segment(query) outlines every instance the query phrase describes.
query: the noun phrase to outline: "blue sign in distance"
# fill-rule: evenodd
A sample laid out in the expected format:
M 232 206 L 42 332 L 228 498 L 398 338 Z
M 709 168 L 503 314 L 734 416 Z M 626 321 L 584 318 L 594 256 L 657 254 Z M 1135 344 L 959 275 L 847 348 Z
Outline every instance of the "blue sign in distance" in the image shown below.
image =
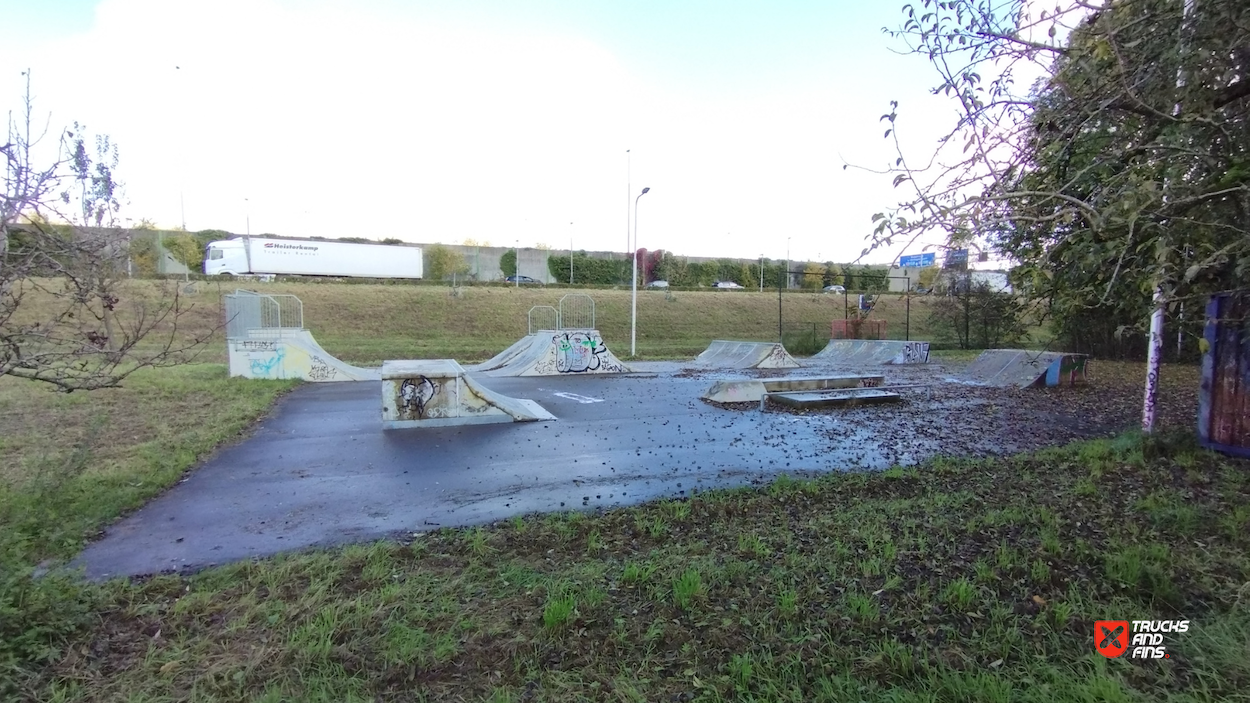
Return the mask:
M 900 256 L 898 266 L 905 268 L 917 268 L 935 265 L 935 253 L 932 252 L 922 253 L 923 254 Z

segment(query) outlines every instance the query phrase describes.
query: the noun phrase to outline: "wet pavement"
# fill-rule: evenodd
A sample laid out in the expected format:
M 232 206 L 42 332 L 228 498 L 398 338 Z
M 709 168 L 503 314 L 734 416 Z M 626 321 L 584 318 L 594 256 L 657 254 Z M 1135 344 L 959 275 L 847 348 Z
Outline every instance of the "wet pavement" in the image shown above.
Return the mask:
M 357 542 L 448 526 L 472 525 L 537 511 L 604 508 L 771 480 L 780 471 L 813 472 L 872 469 L 918 462 L 938 452 L 957 455 L 1011 452 L 1083 436 L 1098 428 L 1058 421 L 1045 407 L 1034 411 L 1007 390 L 973 388 L 943 381 L 954 373 L 944 366 L 830 369 L 830 373 L 885 371 L 887 384 L 935 384 L 905 391 L 903 404 L 804 414 L 718 408 L 697 399 L 713 380 L 761 375 L 815 376 L 813 367 L 777 372 L 721 373 L 683 369 L 679 363 L 632 364 L 639 373 L 621 376 L 497 378 L 477 376 L 484 386 L 507 395 L 535 400 L 559 419 L 547 422 L 381 431 L 379 382 L 307 384 L 287 395 L 245 441 L 218 451 L 161 496 L 108 528 L 76 561 L 94 579 L 187 570 L 301 548 Z M 1028 430 L 1041 422 L 1051 429 L 1047 434 Z

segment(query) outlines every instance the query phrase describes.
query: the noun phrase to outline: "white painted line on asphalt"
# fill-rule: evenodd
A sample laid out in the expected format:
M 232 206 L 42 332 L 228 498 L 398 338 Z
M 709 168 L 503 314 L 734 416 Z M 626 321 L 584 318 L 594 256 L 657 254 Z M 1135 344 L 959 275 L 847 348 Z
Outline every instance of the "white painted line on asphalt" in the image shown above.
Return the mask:
M 582 404 L 589 404 L 593 403 L 604 402 L 604 400 L 602 399 L 585 396 L 573 393 L 561 392 L 554 392 L 553 395 L 575 401 Z

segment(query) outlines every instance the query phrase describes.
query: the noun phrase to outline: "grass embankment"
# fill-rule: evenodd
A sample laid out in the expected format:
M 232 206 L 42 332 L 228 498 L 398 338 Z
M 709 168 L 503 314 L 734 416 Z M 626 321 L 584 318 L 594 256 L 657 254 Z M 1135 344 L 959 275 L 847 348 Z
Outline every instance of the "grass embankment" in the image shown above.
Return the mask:
M 182 303 L 191 309 L 179 324 L 185 336 L 205 335 L 222 324 L 221 297 L 241 286 L 267 293 L 294 294 L 303 302 L 304 322 L 327 351 L 353 364 L 375 365 L 386 359 L 451 357 L 467 363 L 485 360 L 528 333 L 528 313 L 533 306 L 557 306 L 565 294 L 584 292 L 595 300 L 595 322 L 610 347 L 620 356 L 628 356 L 630 329 L 630 290 L 620 289 L 583 291 L 537 287 L 478 286 L 461 288 L 455 296 L 450 287 L 400 284 L 271 283 L 209 281 L 194 283 L 196 294 L 183 296 Z M 642 358 L 693 358 L 714 339 L 773 341 L 778 337 L 778 292 L 739 290 L 675 291 L 641 290 L 638 295 L 638 355 Z M 844 318 L 843 296 L 793 291 L 782 295 L 782 327 L 795 353 L 813 352 L 824 346 L 832 320 Z M 903 340 L 906 328 L 906 301 L 898 295 L 880 295 L 871 319 L 886 320 L 889 337 Z M 930 339 L 935 331 L 928 328 L 929 297 L 911 298 L 911 339 Z M 123 297 L 123 305 L 152 296 L 159 285 L 178 287 L 174 282 L 137 281 L 130 284 L 140 293 Z M 199 361 L 218 363 L 225 361 L 224 336 L 220 331 L 204 349 Z M 30 316 L 39 312 L 32 297 Z
M 0 417 L 6 430 L 0 447 L 0 697 L 36 700 L 846 700 L 1035 700 L 1234 699 L 1249 687 L 1250 466 L 1182 445 L 1155 452 L 1133 440 L 1094 442 L 1023 458 L 939 463 L 917 471 L 829 476 L 810 483 L 783 479 L 767 489 L 714 494 L 592 515 L 569 513 L 415 537 L 408 544 L 382 543 L 226 566 L 191 576 L 87 586 L 55 575 L 34 582 L 30 572 L 41 559 L 68 558 L 100 525 L 172 484 L 196 457 L 233 438 L 289 385 L 227 380 L 221 367 L 207 366 L 138 374 L 125 389 L 65 397 L 28 383 L 0 379 Z M 1191 632 L 1168 640 L 1172 659 L 1158 662 L 1107 661 L 1092 651 L 1093 619 L 1191 619 Z M 1139 365 L 1122 365 L 1124 380 L 1140 378 Z
M 389 358 L 417 358 L 442 355 L 468 362 L 485 360 L 528 333 L 527 315 L 533 306 L 558 307 L 561 297 L 577 291 L 523 287 L 468 287 L 453 297 L 448 288 L 424 286 L 386 286 L 282 283 L 262 290 L 296 294 L 304 303 L 305 324 L 328 351 L 358 364 L 373 364 Z M 777 291 L 758 292 L 726 290 L 699 292 L 642 290 L 638 295 L 637 351 L 640 358 L 693 358 L 714 339 L 776 341 L 778 332 Z M 782 324 L 788 336 L 797 340 L 815 330 L 823 347 L 832 320 L 844 318 L 842 296 L 793 292 L 782 295 Z M 630 290 L 587 290 L 595 304 L 595 323 L 618 356 L 627 357 L 630 333 Z M 882 296 L 873 317 L 886 320 L 891 337 L 903 339 L 907 304 L 897 296 Z M 929 333 L 927 303 L 913 297 L 911 315 L 911 337 L 915 339 Z

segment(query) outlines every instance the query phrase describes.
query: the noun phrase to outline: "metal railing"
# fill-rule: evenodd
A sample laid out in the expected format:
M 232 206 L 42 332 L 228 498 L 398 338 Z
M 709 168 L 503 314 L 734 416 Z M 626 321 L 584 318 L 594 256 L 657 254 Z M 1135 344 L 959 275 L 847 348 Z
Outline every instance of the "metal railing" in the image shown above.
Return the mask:
M 303 317 L 302 302 L 295 295 L 279 294 L 260 294 L 253 291 L 239 289 L 222 297 L 227 339 L 236 339 L 254 336 L 254 331 L 261 330 L 277 331 L 303 329 Z
M 559 302 L 558 329 L 595 329 L 595 305 L 593 300 L 589 295 L 579 293 L 564 295 Z
M 527 314 L 529 335 L 541 330 L 559 330 L 560 316 L 559 312 L 556 308 L 549 306 L 533 306 Z

